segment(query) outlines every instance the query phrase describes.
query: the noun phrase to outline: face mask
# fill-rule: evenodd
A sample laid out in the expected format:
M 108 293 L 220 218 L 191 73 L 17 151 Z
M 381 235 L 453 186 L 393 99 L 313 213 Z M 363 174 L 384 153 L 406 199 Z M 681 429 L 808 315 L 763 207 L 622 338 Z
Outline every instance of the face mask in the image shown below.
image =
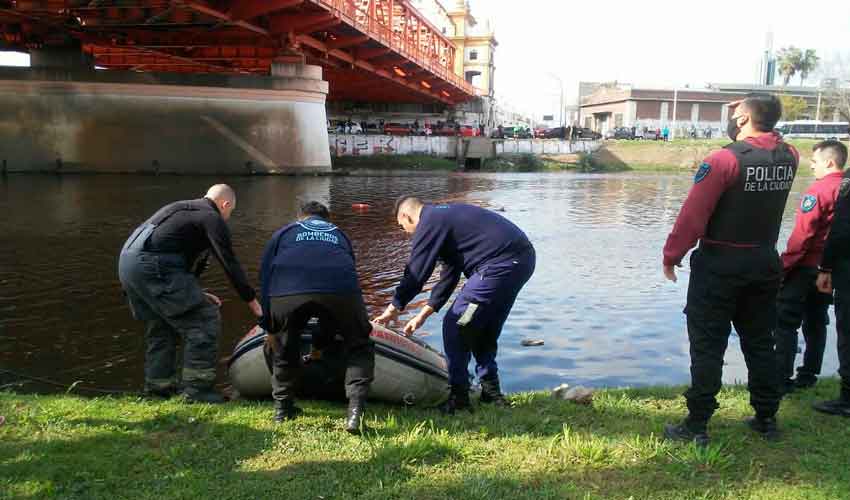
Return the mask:
M 737 138 L 740 133 L 741 129 L 737 124 L 737 118 L 734 117 L 729 119 L 727 126 L 727 133 L 732 141 L 737 141 Z

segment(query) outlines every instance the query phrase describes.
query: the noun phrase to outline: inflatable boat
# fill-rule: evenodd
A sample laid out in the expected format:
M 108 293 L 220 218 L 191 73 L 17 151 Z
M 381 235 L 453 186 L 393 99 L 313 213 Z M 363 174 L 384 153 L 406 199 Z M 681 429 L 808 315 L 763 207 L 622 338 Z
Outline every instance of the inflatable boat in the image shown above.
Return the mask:
M 387 402 L 428 407 L 441 404 L 448 398 L 448 375 L 445 357 L 421 340 L 401 335 L 377 324 L 373 324 L 372 339 L 375 345 L 375 378 L 370 390 L 369 399 Z M 266 398 L 271 396 L 271 371 L 264 348 L 267 332 L 257 325 L 236 346 L 228 362 L 228 373 L 235 396 L 245 398 Z M 344 384 L 346 365 L 344 352 L 341 341 L 324 350 L 320 359 L 312 360 L 303 364 L 300 380 L 299 397 L 309 399 L 345 400 Z M 319 326 L 312 322 L 302 335 L 302 349 L 304 354 L 310 353 L 312 334 Z

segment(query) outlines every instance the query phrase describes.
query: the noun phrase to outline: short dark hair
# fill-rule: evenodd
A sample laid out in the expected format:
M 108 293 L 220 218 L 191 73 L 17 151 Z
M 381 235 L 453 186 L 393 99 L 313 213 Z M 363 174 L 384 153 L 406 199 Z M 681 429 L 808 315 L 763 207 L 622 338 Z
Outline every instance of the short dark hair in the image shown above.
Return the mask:
M 848 156 L 848 148 L 841 142 L 837 140 L 825 140 L 818 143 L 813 146 L 813 152 L 820 151 L 827 152 L 835 162 L 836 166 L 843 169 L 845 167 Z
M 329 218 L 329 211 L 327 207 L 323 204 L 319 202 L 315 201 L 310 201 L 303 204 L 300 208 L 300 213 L 302 217 L 317 216 L 325 219 Z
M 745 99 L 743 104 L 750 115 L 754 126 L 758 131 L 765 132 L 772 131 L 777 123 L 782 118 L 782 104 L 779 98 L 775 94 L 757 93 L 749 93 Z
M 398 217 L 400 208 L 408 200 L 417 198 L 416 196 L 410 195 L 402 195 L 397 198 L 395 202 L 394 207 L 393 213 L 396 218 Z

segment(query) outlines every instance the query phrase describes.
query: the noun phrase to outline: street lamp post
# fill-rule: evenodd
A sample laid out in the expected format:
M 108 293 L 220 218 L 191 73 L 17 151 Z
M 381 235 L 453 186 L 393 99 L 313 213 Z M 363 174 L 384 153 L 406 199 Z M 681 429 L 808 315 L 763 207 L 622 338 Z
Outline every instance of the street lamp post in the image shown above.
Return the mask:
M 675 139 L 676 133 L 677 112 L 678 94 L 678 88 L 676 87 L 674 88 L 673 107 L 673 112 L 672 125 L 670 135 L 671 140 Z
M 559 82 L 560 90 L 560 101 L 559 122 L 561 127 L 565 127 L 564 116 L 564 91 L 563 80 L 557 75 L 553 73 L 548 73 L 549 76 L 555 79 Z

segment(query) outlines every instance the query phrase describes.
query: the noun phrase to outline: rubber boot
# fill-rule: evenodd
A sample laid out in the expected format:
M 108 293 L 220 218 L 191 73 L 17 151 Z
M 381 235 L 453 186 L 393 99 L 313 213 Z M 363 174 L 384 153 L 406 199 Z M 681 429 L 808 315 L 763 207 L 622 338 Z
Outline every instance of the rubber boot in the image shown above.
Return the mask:
M 506 408 L 510 406 L 501 391 L 498 375 L 496 375 L 485 379 L 481 379 L 481 388 L 480 403 L 485 404 L 492 404 L 496 406 Z
M 365 403 L 362 399 L 349 400 L 349 404 L 345 424 L 345 431 L 351 434 L 359 435 L 366 429 L 364 421 Z
M 459 410 L 466 410 L 472 413 L 473 409 L 470 401 L 469 394 L 469 386 L 451 386 L 448 400 L 442 405 L 439 408 L 442 413 L 449 415 L 453 415 Z
M 197 403 L 220 404 L 225 403 L 226 401 L 225 397 L 221 394 L 217 392 L 211 387 L 199 388 L 187 387 L 182 394 L 187 403 Z
M 289 399 L 281 401 L 275 401 L 275 412 L 273 417 L 273 421 L 279 423 L 295 419 L 296 418 L 303 413 L 303 410 L 295 405 L 294 400 Z
M 664 439 L 667 440 L 685 442 L 693 442 L 700 447 L 704 447 L 708 445 L 710 441 L 707 431 L 707 421 L 702 421 L 693 419 L 689 416 L 677 425 L 669 424 L 665 425 L 664 432 Z
M 780 437 L 780 433 L 775 416 L 766 417 L 757 415 L 745 418 L 745 423 L 754 431 L 758 433 L 767 440 L 772 441 L 777 441 Z

